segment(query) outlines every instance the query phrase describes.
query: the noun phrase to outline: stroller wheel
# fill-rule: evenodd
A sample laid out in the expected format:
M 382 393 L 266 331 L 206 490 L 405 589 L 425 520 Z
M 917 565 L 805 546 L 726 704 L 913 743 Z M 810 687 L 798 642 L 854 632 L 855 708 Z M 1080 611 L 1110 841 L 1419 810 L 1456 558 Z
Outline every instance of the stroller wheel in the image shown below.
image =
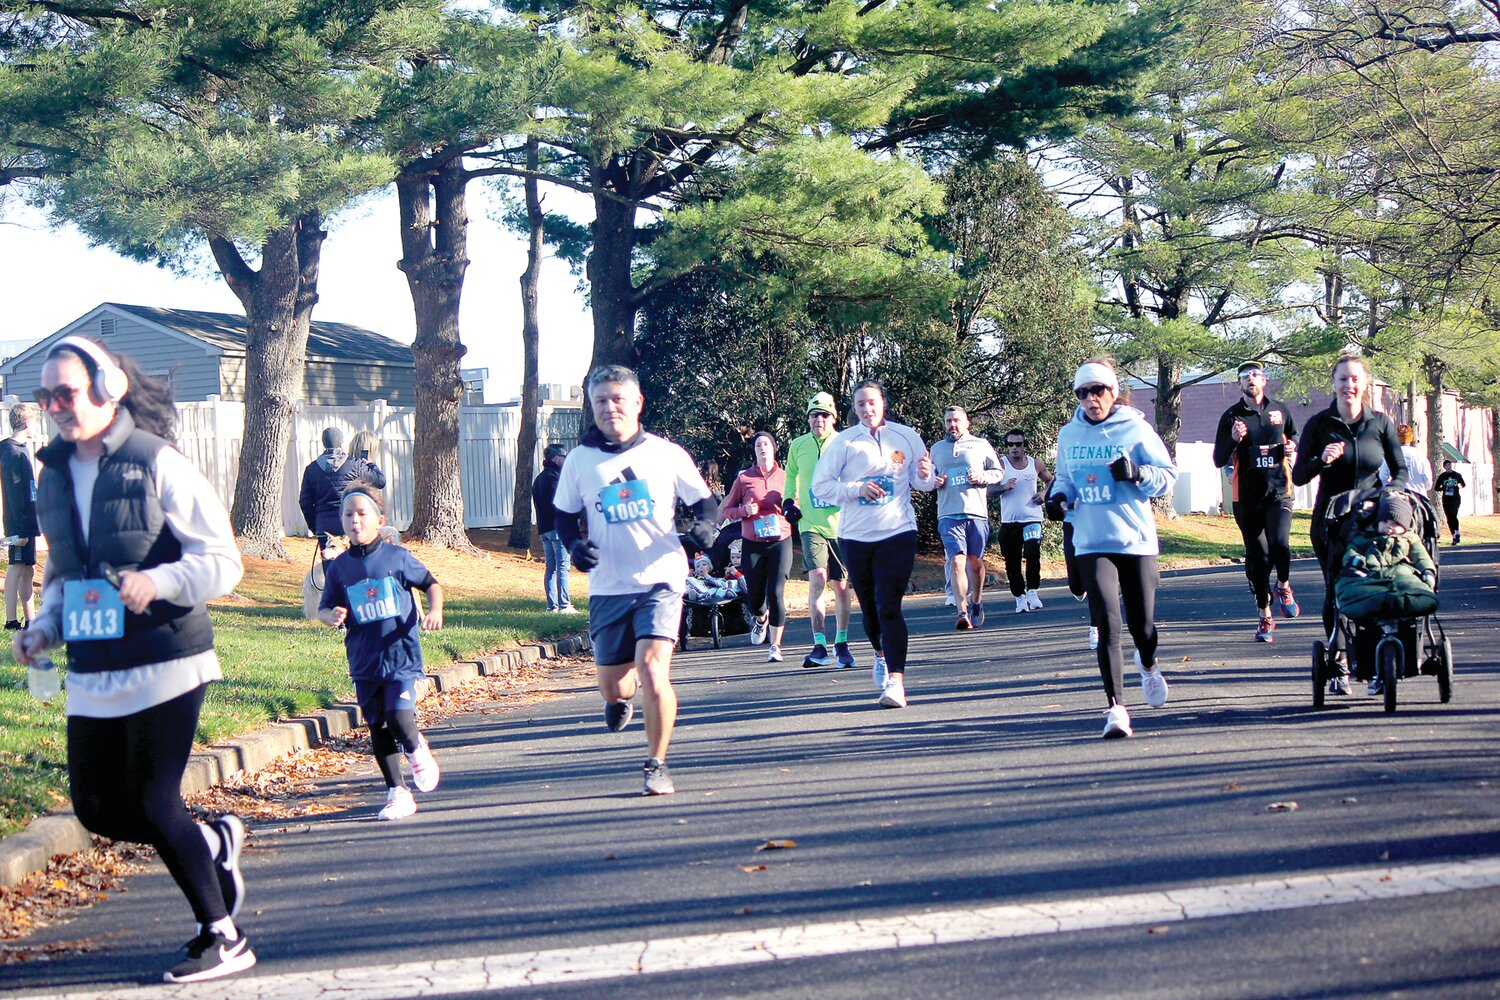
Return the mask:
M 1325 672 L 1326 654 L 1324 641 L 1315 641 L 1313 649 L 1312 666 L 1311 674 L 1312 678 L 1312 704 L 1314 708 L 1324 708 L 1326 693 L 1325 685 L 1326 681 Z
M 1384 710 L 1388 713 L 1394 713 L 1397 705 L 1397 685 L 1402 673 L 1401 669 L 1404 650 L 1400 642 L 1392 639 L 1383 639 L 1377 647 L 1377 658 L 1378 674 L 1384 685 Z
M 1440 701 L 1447 704 L 1451 699 L 1454 675 L 1453 661 L 1450 641 L 1445 637 L 1440 644 L 1438 654 L 1438 668 L 1437 677 Z
M 721 631 L 722 611 L 717 607 L 711 609 L 709 616 L 712 645 L 715 650 L 721 649 Z

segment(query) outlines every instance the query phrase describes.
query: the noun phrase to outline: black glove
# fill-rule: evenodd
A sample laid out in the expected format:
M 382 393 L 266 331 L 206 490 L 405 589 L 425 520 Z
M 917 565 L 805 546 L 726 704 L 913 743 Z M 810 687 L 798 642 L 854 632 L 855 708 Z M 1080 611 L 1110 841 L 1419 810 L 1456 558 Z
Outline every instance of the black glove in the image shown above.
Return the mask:
M 1058 522 L 1064 521 L 1066 512 L 1065 506 L 1066 500 L 1062 494 L 1053 494 L 1048 497 L 1044 508 L 1046 517 L 1049 521 Z
M 1108 466 L 1113 478 L 1117 481 L 1135 483 L 1141 482 L 1142 477 L 1140 469 L 1128 456 L 1122 454 Z
M 802 513 L 794 500 L 790 499 L 785 499 L 782 505 L 782 511 L 783 515 L 788 522 L 794 525 L 803 517 Z
M 701 552 L 707 552 L 715 541 L 716 525 L 713 521 L 695 520 L 692 525 L 683 535 Z
M 578 539 L 570 548 L 570 556 L 572 565 L 580 571 L 587 572 L 596 567 L 599 563 L 598 546 L 589 539 Z

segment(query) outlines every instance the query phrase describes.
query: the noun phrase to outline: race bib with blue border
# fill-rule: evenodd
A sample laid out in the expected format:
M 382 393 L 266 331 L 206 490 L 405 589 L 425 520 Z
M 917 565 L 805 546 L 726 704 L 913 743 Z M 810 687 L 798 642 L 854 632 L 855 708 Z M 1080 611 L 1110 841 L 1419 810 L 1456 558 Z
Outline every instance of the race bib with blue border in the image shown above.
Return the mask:
M 118 639 L 124 636 L 125 608 L 116 589 L 105 580 L 91 578 L 64 581 L 63 639 L 67 642 Z
M 894 497 L 895 485 L 893 476 L 874 476 L 867 477 L 862 481 L 874 483 L 885 491 L 883 496 L 878 499 L 872 500 L 860 495 L 859 504 L 866 506 L 882 506 L 891 502 Z
M 356 624 L 365 625 L 399 617 L 399 606 L 394 579 L 388 576 L 377 579 L 368 579 L 349 585 L 346 589 L 351 614 Z
M 968 466 L 956 466 L 946 472 L 947 486 L 957 488 L 966 488 L 971 485 L 971 481 Z
M 767 540 L 780 538 L 781 532 L 780 519 L 774 514 L 752 520 L 752 529 L 756 538 Z
M 1115 488 L 1116 484 L 1108 466 L 1083 466 L 1073 479 L 1078 492 L 1078 501 L 1082 504 L 1113 504 L 1117 500 Z
M 1023 541 L 1039 541 L 1042 539 L 1043 529 L 1041 523 L 1029 523 L 1024 526 L 1022 535 Z
M 653 514 L 654 504 L 647 481 L 641 480 L 630 480 L 625 482 L 609 484 L 601 489 L 600 496 L 601 510 L 608 524 L 624 524 L 649 519 Z

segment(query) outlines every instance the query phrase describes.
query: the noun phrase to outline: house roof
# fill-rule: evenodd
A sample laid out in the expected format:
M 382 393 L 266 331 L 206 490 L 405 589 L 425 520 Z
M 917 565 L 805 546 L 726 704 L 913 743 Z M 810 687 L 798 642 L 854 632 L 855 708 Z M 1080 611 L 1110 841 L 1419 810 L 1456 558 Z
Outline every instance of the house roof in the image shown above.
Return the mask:
M 370 330 L 349 324 L 316 320 L 311 323 L 307 348 L 308 360 L 382 362 L 413 365 L 412 347 Z M 244 354 L 247 344 L 245 317 L 237 314 L 163 308 L 117 303 L 102 304 L 203 341 L 226 352 Z

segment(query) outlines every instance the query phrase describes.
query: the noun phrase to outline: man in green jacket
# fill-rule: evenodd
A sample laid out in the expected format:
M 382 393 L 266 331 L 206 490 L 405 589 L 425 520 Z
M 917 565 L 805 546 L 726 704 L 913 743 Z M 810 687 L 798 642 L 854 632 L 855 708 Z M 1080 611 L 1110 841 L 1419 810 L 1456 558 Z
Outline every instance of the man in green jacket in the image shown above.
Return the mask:
M 802 663 L 804 667 L 829 666 L 834 660 L 829 655 L 823 597 L 825 588 L 833 592 L 837 628 L 834 645 L 839 666 L 847 668 L 857 666 L 849 646 L 847 633 L 851 607 L 851 600 L 845 562 L 838 541 L 839 507 L 814 500 L 810 491 L 819 458 L 835 436 L 835 403 L 830 393 L 819 392 L 807 402 L 807 416 L 810 432 L 795 439 L 790 444 L 785 465 L 787 501 L 783 506 L 784 514 L 800 533 L 804 566 L 809 580 L 809 611 L 814 647 Z

